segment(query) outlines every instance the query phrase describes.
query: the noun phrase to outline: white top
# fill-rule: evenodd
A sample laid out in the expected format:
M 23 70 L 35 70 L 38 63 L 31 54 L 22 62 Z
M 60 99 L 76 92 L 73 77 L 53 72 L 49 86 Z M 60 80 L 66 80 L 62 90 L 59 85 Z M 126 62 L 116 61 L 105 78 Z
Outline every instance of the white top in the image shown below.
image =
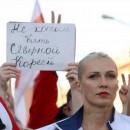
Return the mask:
M 45 127 L 42 127 L 36 130 L 83 130 L 82 126 L 81 128 L 82 123 L 83 113 L 83 109 L 81 108 L 78 112 L 71 117 L 65 120 L 63 120 L 59 122 L 54 123 Z M 107 122 L 108 130 L 130 130 L 130 117 L 119 113 L 115 111 L 115 108 L 114 111 L 112 115 L 112 119 L 111 120 Z
M 6 110 L 2 104 L 0 102 L 0 117 L 2 121 L 6 126 L 7 127 L 3 130 L 12 130 L 12 123 L 8 114 Z

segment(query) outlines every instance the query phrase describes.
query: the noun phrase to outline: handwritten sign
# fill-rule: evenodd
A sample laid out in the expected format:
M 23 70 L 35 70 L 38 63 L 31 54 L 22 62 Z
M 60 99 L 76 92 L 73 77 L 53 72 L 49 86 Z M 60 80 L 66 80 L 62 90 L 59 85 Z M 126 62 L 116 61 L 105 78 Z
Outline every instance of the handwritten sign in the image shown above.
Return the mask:
M 7 61 L 15 63 L 18 69 L 23 69 L 44 70 L 61 70 L 65 69 L 70 62 L 74 62 L 75 56 L 75 44 L 76 40 L 75 36 L 76 32 L 74 24 L 55 24 L 35 23 L 23 23 L 9 22 L 11 23 L 7 23 Z

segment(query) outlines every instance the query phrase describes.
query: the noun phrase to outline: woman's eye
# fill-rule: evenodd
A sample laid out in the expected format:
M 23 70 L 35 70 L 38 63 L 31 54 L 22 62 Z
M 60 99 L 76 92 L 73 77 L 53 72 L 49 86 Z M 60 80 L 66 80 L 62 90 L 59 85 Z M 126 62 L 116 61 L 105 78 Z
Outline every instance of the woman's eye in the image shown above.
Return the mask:
M 107 78 L 111 79 L 115 79 L 116 77 L 116 75 L 114 74 L 109 74 L 108 73 Z
M 89 78 L 92 79 L 96 79 L 100 76 L 96 74 L 94 75 L 90 75 Z

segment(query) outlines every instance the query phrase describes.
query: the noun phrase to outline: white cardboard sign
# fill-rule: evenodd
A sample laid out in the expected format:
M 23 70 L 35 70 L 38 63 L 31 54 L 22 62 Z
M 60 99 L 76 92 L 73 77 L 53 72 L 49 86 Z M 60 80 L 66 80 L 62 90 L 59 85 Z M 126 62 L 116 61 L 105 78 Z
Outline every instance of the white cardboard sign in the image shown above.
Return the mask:
M 74 62 L 75 58 L 75 50 L 76 36 L 76 32 L 75 25 L 73 24 L 55 24 L 35 23 L 29 23 L 11 22 L 7 24 L 7 61 L 10 62 L 16 63 L 17 68 L 19 69 L 23 69 L 44 70 L 64 70 L 70 62 Z

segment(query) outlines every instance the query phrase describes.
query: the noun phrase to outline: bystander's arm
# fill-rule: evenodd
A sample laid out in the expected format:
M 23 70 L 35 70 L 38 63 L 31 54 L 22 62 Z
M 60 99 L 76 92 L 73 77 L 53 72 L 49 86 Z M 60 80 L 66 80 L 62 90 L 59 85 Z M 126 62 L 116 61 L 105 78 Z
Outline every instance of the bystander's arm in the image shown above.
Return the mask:
M 78 68 L 78 63 L 70 63 L 66 69 L 66 71 L 68 71 L 66 75 L 67 78 L 70 84 L 71 89 L 72 101 L 72 114 L 76 113 L 79 108 L 83 105 L 83 102 L 82 95 L 78 88 L 79 87 L 78 84 L 79 86 L 78 81 L 78 73 L 77 66 Z
M 122 113 L 123 114 L 130 116 L 130 73 L 128 76 L 128 84 L 127 86 L 126 80 L 124 74 L 121 75 L 122 77 L 123 86 L 122 84 L 120 91 L 119 89 L 119 94 L 122 104 L 123 108 Z

